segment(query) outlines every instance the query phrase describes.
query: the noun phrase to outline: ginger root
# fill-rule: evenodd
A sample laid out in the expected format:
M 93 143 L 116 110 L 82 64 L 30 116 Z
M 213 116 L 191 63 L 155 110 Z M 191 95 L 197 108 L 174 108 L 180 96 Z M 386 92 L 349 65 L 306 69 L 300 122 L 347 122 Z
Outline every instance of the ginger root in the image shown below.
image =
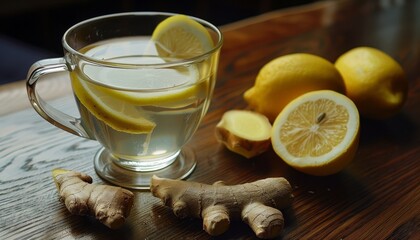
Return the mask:
M 194 182 L 161 178 L 153 176 L 151 182 L 150 190 L 154 196 L 160 198 L 166 206 L 172 207 L 175 215 L 181 218 L 189 217 L 202 218 L 204 231 L 213 236 L 219 235 L 225 232 L 229 227 L 231 219 L 241 219 L 248 224 L 259 238 L 272 238 L 279 236 L 284 226 L 284 219 L 280 209 L 287 207 L 291 204 L 293 198 L 292 189 L 288 181 L 284 178 L 269 178 L 239 185 L 228 186 L 221 182 L 217 182 L 211 185 Z
M 60 195 L 60 200 L 64 202 L 70 213 L 77 215 L 88 215 L 93 216 L 106 226 L 112 229 L 116 229 L 122 226 L 129 214 L 133 203 L 134 195 L 132 192 L 122 188 L 106 185 L 100 185 L 92 184 L 92 178 L 84 173 L 76 172 L 63 169 L 56 169 L 52 171 L 55 184 Z
M 271 141 L 270 142 L 271 134 L 271 125 L 267 117 L 259 113 L 245 110 L 231 110 L 226 112 L 225 112 L 220 121 L 216 127 L 216 137 L 218 141 L 222 143 L 230 150 L 247 158 L 251 158 L 264 152 L 270 147 Z

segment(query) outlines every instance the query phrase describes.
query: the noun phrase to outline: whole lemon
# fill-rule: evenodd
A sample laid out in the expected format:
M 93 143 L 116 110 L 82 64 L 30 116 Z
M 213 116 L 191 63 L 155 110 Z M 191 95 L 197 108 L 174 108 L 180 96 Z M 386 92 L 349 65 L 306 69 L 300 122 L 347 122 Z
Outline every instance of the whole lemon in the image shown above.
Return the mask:
M 377 49 L 369 47 L 357 47 L 345 53 L 338 58 L 335 65 L 343 77 L 346 89 L 346 95 L 353 100 L 362 116 L 374 119 L 384 119 L 392 116 L 400 111 L 408 95 L 408 82 L 405 77 L 405 74 L 401 66 L 391 57 L 385 53 Z
M 332 90 L 337 92 L 344 93 L 345 89 L 343 80 L 340 74 L 331 62 L 321 57 L 315 55 L 304 53 L 296 53 L 278 57 L 264 65 L 257 76 L 253 87 L 247 90 L 244 94 L 244 98 L 251 108 L 267 116 L 272 123 L 282 110 L 290 101 L 303 94 L 311 91 L 320 90 Z

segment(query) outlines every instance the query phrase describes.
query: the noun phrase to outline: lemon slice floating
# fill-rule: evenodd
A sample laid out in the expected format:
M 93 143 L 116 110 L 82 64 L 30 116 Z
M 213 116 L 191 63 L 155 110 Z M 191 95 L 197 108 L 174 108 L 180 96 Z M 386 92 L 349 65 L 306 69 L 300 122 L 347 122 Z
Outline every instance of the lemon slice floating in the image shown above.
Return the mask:
M 100 69 L 99 75 L 96 67 L 86 66 L 83 71 L 87 75 L 94 81 L 99 81 L 111 87 L 104 87 L 94 84 L 88 84 L 87 86 L 94 89 L 102 95 L 107 95 L 128 103 L 138 106 L 156 106 L 168 108 L 178 108 L 190 104 L 194 101 L 204 92 L 207 84 L 204 80 L 199 82 L 199 74 L 197 68 L 194 66 L 183 67 L 181 70 L 168 68 L 124 70 L 123 74 L 112 68 Z
M 79 80 L 78 77 L 72 77 L 72 84 L 75 94 L 79 100 L 95 117 L 104 122 L 115 130 L 130 133 L 148 133 L 152 132 L 156 124 L 144 118 L 132 104 L 127 104 L 122 101 L 118 101 L 113 95 L 112 90 L 98 86 L 83 80 Z
M 172 57 L 185 59 L 194 57 L 209 51 L 215 46 L 209 33 L 206 28 L 196 21 L 184 15 L 175 15 L 166 19 L 160 23 L 153 32 L 152 39 L 155 43 L 159 55 L 163 57 Z
M 333 174 L 340 171 L 352 161 L 356 152 L 358 146 L 359 126 L 359 113 L 354 103 L 347 97 L 334 91 L 326 90 L 320 90 L 307 93 L 290 102 L 278 116 L 273 124 L 272 133 L 272 144 L 275 151 L 286 163 L 297 170 L 308 174 L 321 176 Z

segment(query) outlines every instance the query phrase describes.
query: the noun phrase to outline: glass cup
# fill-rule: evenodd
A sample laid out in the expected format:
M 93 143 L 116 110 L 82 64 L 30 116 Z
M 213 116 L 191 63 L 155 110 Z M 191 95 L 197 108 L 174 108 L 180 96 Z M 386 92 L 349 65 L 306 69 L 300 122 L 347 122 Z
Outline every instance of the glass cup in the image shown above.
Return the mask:
M 158 52 L 155 42 L 151 38 L 153 31 L 160 22 L 175 14 L 152 12 L 135 12 L 107 15 L 87 20 L 77 24 L 66 31 L 62 40 L 64 51 L 64 58 L 46 59 L 34 63 L 28 73 L 27 88 L 30 101 L 34 109 L 45 119 L 56 126 L 78 136 L 98 141 L 102 146 L 94 158 L 94 166 L 98 175 L 109 182 L 125 187 L 137 189 L 149 189 L 151 175 L 176 179 L 186 178 L 194 170 L 196 163 L 194 152 L 184 146 L 195 132 L 208 109 L 215 83 L 219 54 L 222 43 L 222 34 L 215 26 L 203 20 L 191 17 L 205 28 L 215 45 L 209 51 L 184 57 L 162 57 Z M 73 91 L 81 118 L 72 117 L 51 106 L 40 97 L 36 90 L 36 83 L 45 74 L 68 71 Z

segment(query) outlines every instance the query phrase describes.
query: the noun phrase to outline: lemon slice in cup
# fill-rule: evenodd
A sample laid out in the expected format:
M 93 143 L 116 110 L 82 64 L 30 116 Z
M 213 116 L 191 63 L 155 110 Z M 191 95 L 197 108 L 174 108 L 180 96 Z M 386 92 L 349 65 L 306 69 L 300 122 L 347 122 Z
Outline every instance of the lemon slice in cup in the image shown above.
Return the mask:
M 148 133 L 152 132 L 156 124 L 148 120 L 141 116 L 132 104 L 127 104 L 122 101 L 118 101 L 115 97 L 115 93 L 108 89 L 83 80 L 80 80 L 76 77 L 72 77 L 72 84 L 75 94 L 81 103 L 97 118 L 116 130 L 119 131 L 131 133 Z
M 197 67 L 193 66 L 188 66 L 171 69 L 173 68 L 125 69 L 121 73 L 118 69 L 104 68 L 99 71 L 97 67 L 86 65 L 83 70 L 84 74 L 94 82 L 99 82 L 110 87 L 105 87 L 95 84 L 88 84 L 87 86 L 94 89 L 102 95 L 107 95 L 119 100 L 138 106 L 153 106 L 169 108 L 179 108 L 190 104 L 202 95 L 207 84 L 204 80 L 199 80 L 199 73 Z
M 339 93 L 328 90 L 321 90 L 307 93 L 298 97 L 287 105 L 278 116 L 273 124 L 272 133 L 272 144 L 275 151 L 286 163 L 297 170 L 308 174 L 321 176 L 333 174 L 342 170 L 351 162 L 355 155 L 358 146 L 359 128 L 359 113 L 354 103 L 347 97 Z
M 194 57 L 211 50 L 214 45 L 212 38 L 206 28 L 196 21 L 189 17 L 184 15 L 176 15 L 169 17 L 158 24 L 152 35 L 152 39 L 155 43 L 159 56 L 164 57 L 171 57 L 184 59 Z

